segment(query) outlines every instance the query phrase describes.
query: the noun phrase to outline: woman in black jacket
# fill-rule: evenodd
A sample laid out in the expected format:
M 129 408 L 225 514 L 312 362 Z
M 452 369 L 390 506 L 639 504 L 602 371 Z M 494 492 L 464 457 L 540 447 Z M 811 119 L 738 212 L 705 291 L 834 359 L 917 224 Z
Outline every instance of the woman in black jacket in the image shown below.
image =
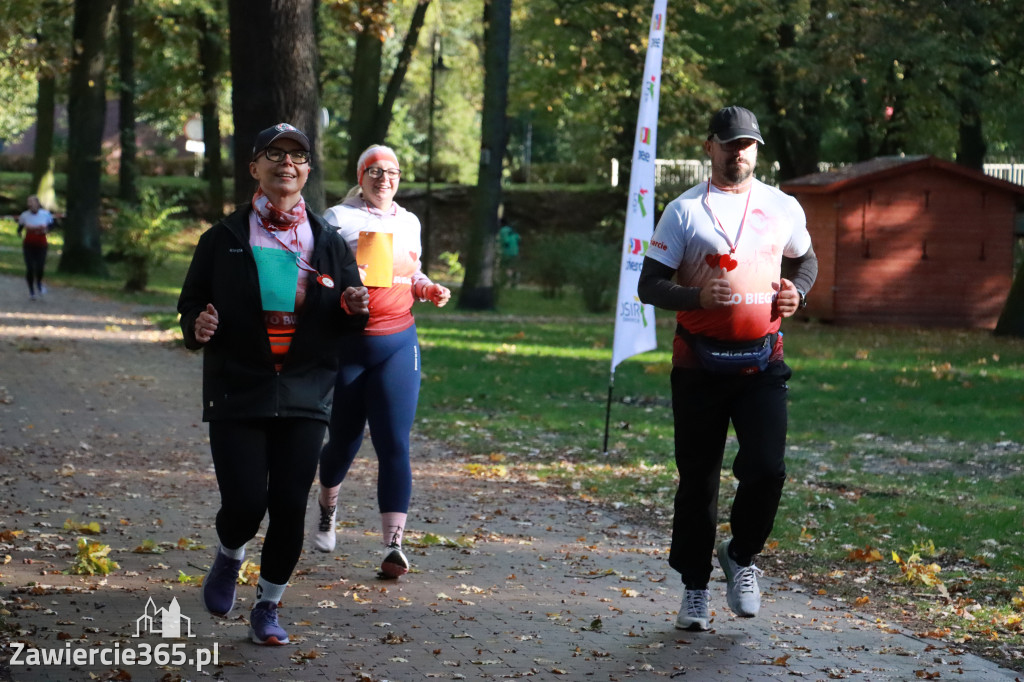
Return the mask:
M 338 361 L 336 349 L 341 335 L 365 325 L 369 295 L 361 283 L 351 248 L 317 215 L 307 212 L 301 193 L 309 174 L 310 146 L 305 134 L 283 122 L 257 135 L 249 170 L 259 185 L 251 202 L 209 229 L 199 240 L 179 298 L 178 309 L 186 347 L 203 350 L 203 420 L 209 423 L 210 445 L 222 502 L 215 521 L 220 546 L 202 587 L 204 605 L 213 614 L 226 617 L 234 607 L 236 582 L 248 541 L 254 538 L 264 517 L 269 511 L 269 522 L 263 544 L 256 598 L 250 617 L 250 639 L 260 645 L 288 644 L 288 635 L 278 623 L 277 608 L 301 552 L 306 504 L 330 413 Z

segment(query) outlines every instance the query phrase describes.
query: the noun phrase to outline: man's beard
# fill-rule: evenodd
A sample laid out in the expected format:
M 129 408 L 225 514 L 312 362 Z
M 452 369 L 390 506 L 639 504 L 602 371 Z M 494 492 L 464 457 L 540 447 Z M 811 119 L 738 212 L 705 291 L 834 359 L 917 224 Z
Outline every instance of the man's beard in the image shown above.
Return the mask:
M 727 163 L 724 166 L 724 170 L 723 175 L 725 180 L 731 185 L 737 185 L 741 184 L 751 177 L 753 171 L 753 167 L 745 164 L 737 163 Z

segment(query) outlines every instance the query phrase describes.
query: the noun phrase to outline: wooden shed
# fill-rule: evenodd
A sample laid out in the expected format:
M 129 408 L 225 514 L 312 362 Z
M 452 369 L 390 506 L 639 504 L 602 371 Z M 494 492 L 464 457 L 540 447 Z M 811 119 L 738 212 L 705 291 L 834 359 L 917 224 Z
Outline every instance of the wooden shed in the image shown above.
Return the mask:
M 953 163 L 928 156 L 881 157 L 828 172 L 809 175 L 783 183 L 782 190 L 796 197 L 804 209 L 819 265 L 818 279 L 808 298 L 807 315 L 840 323 L 890 323 L 929 326 L 994 328 L 1009 292 L 1013 274 L 1015 219 L 1024 202 L 1024 186 L 1010 183 Z

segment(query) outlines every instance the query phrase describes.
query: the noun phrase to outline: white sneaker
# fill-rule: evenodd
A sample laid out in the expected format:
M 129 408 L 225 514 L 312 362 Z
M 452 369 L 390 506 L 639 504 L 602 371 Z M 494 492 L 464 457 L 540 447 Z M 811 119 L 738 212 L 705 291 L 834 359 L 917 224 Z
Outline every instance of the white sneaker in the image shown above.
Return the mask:
M 752 564 L 748 566 L 740 566 L 728 555 L 728 548 L 730 541 L 726 539 L 718 547 L 718 560 L 727 580 L 727 602 L 731 610 L 739 617 L 754 617 L 758 615 L 761 603 L 761 595 L 757 580 L 758 576 L 763 576 L 763 572 Z
M 684 587 L 684 593 L 675 625 L 676 629 L 696 631 L 705 631 L 709 629 L 710 616 L 709 609 L 710 591 L 706 589 L 700 590 L 691 590 Z
M 410 569 L 410 564 L 399 545 L 392 543 L 387 546 L 384 551 L 385 556 L 382 562 L 379 574 L 379 578 L 390 579 L 395 579 L 407 573 Z
M 336 505 L 328 508 L 323 507 L 318 501 L 318 506 L 320 514 L 317 530 L 314 534 L 314 545 L 316 549 L 322 552 L 333 552 L 336 545 L 336 515 L 337 509 Z

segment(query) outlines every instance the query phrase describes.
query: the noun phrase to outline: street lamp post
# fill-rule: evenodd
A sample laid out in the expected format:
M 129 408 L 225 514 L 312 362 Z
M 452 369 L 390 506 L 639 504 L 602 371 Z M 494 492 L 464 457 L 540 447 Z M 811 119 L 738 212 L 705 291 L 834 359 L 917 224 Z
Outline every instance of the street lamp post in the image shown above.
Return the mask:
M 435 31 L 431 43 L 431 72 L 429 92 L 428 121 L 426 196 L 426 203 L 421 233 L 421 259 L 423 270 L 429 277 L 431 220 L 433 168 L 434 156 L 434 126 L 436 105 L 435 96 L 437 77 L 439 72 L 444 72 L 448 68 L 444 65 L 440 37 Z

